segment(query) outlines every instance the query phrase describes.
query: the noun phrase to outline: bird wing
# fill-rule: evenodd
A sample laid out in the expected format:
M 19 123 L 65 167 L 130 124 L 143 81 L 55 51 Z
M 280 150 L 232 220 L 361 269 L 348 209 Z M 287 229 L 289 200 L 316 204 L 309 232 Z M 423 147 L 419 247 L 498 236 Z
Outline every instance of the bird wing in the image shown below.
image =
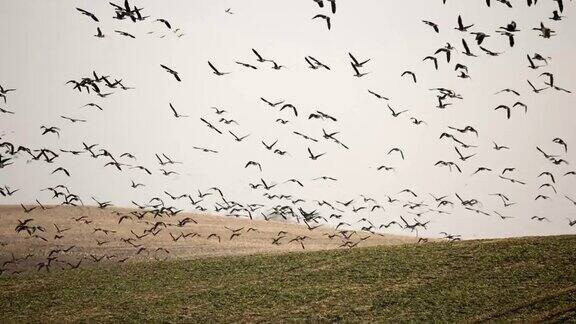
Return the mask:
M 220 73 L 213 65 L 209 60 L 208 63 L 211 68 L 216 73 Z
M 178 114 L 175 109 L 171 103 L 169 103 L 169 105 L 175 116 L 178 116 Z
M 352 62 L 351 65 L 358 76 L 360 74 L 358 70 L 354 64 Z
M 465 49 L 466 53 L 470 53 L 470 51 L 466 41 L 464 40 L 466 39 L 462 39 L 462 43 Z
M 317 67 L 307 58 L 309 57 L 305 57 L 306 62 L 313 68 Z
M 259 60 L 263 60 L 263 59 L 259 53 L 254 49 L 252 49 L 253 53 L 257 56 Z
M 358 64 L 358 62 L 354 56 L 350 53 L 349 54 L 350 58 L 353 60 L 354 64 Z

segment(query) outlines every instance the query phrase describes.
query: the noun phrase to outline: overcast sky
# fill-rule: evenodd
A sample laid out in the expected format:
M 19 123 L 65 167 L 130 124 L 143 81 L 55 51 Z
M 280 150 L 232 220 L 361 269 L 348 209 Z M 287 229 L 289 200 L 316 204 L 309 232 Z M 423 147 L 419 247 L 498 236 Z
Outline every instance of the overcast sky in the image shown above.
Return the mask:
M 116 156 L 129 151 L 138 160 L 121 159 L 124 163 L 144 165 L 154 172 L 150 177 L 138 169 L 103 167 L 108 160 L 62 153 L 53 164 L 30 160 L 26 154 L 20 154 L 13 164 L 0 170 L 0 185 L 21 189 L 11 197 L 1 198 L 2 203 L 31 203 L 37 198 L 46 203 L 59 203 L 41 188 L 63 183 L 90 205 L 92 196 L 122 207 L 160 195 L 168 203 L 192 211 L 190 203 L 172 202 L 162 191 L 180 195 L 219 186 L 228 198 L 243 203 L 262 203 L 269 207 L 288 202 L 261 197 L 264 191 L 249 188 L 261 178 L 278 185 L 270 193 L 287 194 L 309 201 L 300 205 L 306 210 L 318 209 L 326 218 L 334 211 L 316 206 L 313 200 L 342 201 L 355 200 L 341 218 L 352 223 L 365 216 L 378 225 L 404 216 L 409 220 L 417 217 L 408 213 L 438 208 L 430 194 L 445 196 L 455 205 L 441 208 L 451 214 L 424 213 L 419 220 L 431 222 L 421 235 L 437 236 L 441 230 L 469 238 L 574 233 L 576 227 L 569 227 L 567 218 L 576 219 L 576 208 L 564 195 L 576 199 L 576 176 L 562 176 L 575 168 L 572 164 L 557 166 L 545 159 L 536 147 L 572 162 L 572 143 L 576 143 L 575 95 L 549 89 L 535 95 L 526 80 L 543 87 L 545 79 L 540 73 L 553 72 L 556 86 L 576 90 L 576 75 L 573 62 L 576 52 L 576 27 L 572 15 L 572 3 L 567 2 L 562 22 L 548 19 L 557 6 L 555 1 L 540 1 L 536 7 L 528 8 L 525 1 L 513 1 L 513 10 L 497 2 L 487 9 L 484 1 L 396 1 L 338 1 L 336 14 L 329 13 L 329 2 L 321 9 L 313 0 L 289 1 L 242 0 L 236 1 L 131 1 L 151 17 L 138 23 L 113 19 L 114 9 L 107 1 L 3 1 L 0 13 L 0 86 L 16 89 L 0 107 L 16 113 L 0 115 L 1 140 L 33 148 L 81 150 L 83 142 L 105 148 Z M 112 89 L 113 94 L 103 100 L 93 93 L 79 92 L 65 82 L 91 76 L 92 71 L 118 79 L 133 90 Z M 481 46 L 503 55 L 487 56 L 476 44 L 473 35 L 455 30 L 459 13 L 471 30 L 491 34 Z M 462 95 L 463 100 L 452 99 L 447 109 L 437 109 L 436 87 L 450 88 Z M 465 162 L 459 161 L 452 140 L 438 138 L 445 131 L 478 148 L 459 148 L 464 155 L 476 155 Z M 154 153 L 163 153 L 184 164 L 165 167 L 181 175 L 163 177 Z M 448 42 L 456 47 L 448 64 L 443 54 L 438 54 L 439 71 L 426 58 Z M 507 38 L 494 32 L 512 21 L 517 21 L 516 45 L 510 49 Z M 360 59 L 372 59 L 360 70 L 370 73 L 362 78 L 354 77 L 348 52 Z M 373 206 L 362 201 L 361 194 L 377 199 L 385 210 L 352 212 L 352 206 Z M 430 206 L 414 210 L 387 203 L 387 195 L 404 201 L 426 202 Z M 482 203 L 476 206 L 491 217 L 465 210 L 454 194 L 466 199 L 475 198 Z M 549 65 L 536 70 L 529 69 L 526 54 L 550 57 Z M 292 104 L 299 110 L 296 118 L 289 110 L 269 107 L 259 97 Z M 509 121 L 498 105 L 512 106 L 518 100 L 528 105 L 528 114 L 516 107 Z M 547 40 L 532 29 L 542 22 L 558 34 Z M 258 63 L 252 49 L 286 67 L 275 71 L 270 63 Z M 311 70 L 303 58 L 309 54 L 331 68 Z M 307 119 L 317 109 L 337 118 L 337 122 Z M 556 191 L 539 186 L 551 180 L 537 176 L 545 170 L 554 174 Z M 278 139 L 277 148 L 289 152 L 284 157 L 266 150 L 260 141 L 271 143 Z M 322 128 L 336 135 L 350 150 L 322 138 Z M 460 79 L 454 70 L 456 62 L 468 66 L 470 79 Z M 527 185 L 514 184 L 498 177 L 505 167 L 516 168 L 505 176 L 524 181 Z M 457 162 L 463 172 L 433 165 L 440 160 Z M 472 125 L 480 134 L 461 134 L 448 128 Z M 60 127 L 60 138 L 53 134 L 42 135 L 40 125 Z M 159 66 L 163 64 L 179 72 L 182 82 L 178 82 Z M 319 13 L 331 16 L 332 28 L 329 32 L 323 19 L 310 19 Z M 400 76 L 405 69 L 416 72 L 417 83 Z M 221 136 L 201 123 L 200 116 L 223 131 Z M 503 193 L 515 204 L 507 208 L 494 193 Z M 295 130 L 320 140 L 316 144 L 292 134 Z M 477 57 L 463 56 L 462 37 Z M 206 61 L 231 75 L 214 76 Z M 568 154 L 551 140 L 558 137 L 568 143 Z M 74 8 L 86 9 L 98 16 L 99 24 Z M 316 153 L 327 153 L 314 162 L 308 158 L 307 147 Z M 440 25 L 438 35 L 421 20 L 430 20 Z M 408 111 L 395 119 L 386 106 Z M 239 144 L 227 131 L 250 136 Z M 69 169 L 71 176 L 50 173 L 59 166 Z M 175 118 L 169 108 L 170 103 L 188 118 Z M 282 182 L 292 177 L 303 182 L 304 188 Z M 250 160 L 259 162 L 264 170 L 243 167 Z M 192 145 L 214 149 L 218 155 L 194 150 Z M 102 106 L 104 111 L 81 107 L 91 101 Z M 381 101 L 368 93 L 368 88 L 391 99 Z M 221 117 L 235 119 L 240 125 L 218 123 Z M 87 123 L 72 123 L 59 116 L 86 119 Z M 492 142 L 509 146 L 510 150 L 494 151 Z M 146 188 L 130 189 L 130 180 L 146 184 Z M 234 63 L 238 60 L 259 67 L 255 71 Z M 520 95 L 494 93 L 505 88 L 515 89 Z M 394 146 L 403 149 L 404 161 L 397 153 L 387 154 Z M 338 181 L 311 181 L 318 176 L 331 176 Z M 472 176 L 473 171 L 482 166 L 493 170 Z M 394 167 L 395 171 L 376 171 L 379 165 Z M 135 40 L 118 34 L 116 29 L 135 35 Z M 218 116 L 210 107 L 225 109 L 228 113 Z M 213 202 L 209 197 L 201 205 L 213 210 Z M 407 187 L 419 195 L 397 194 Z M 172 29 L 157 21 L 157 17 L 170 21 Z M 424 120 L 426 124 L 414 125 L 409 117 Z M 549 222 L 530 219 L 535 215 L 549 218 Z M 95 38 L 97 26 L 107 36 Z M 279 117 L 290 121 L 285 125 L 275 122 Z M 494 212 L 515 218 L 501 220 Z M 551 198 L 533 200 L 540 194 Z M 392 233 L 410 233 L 391 228 Z

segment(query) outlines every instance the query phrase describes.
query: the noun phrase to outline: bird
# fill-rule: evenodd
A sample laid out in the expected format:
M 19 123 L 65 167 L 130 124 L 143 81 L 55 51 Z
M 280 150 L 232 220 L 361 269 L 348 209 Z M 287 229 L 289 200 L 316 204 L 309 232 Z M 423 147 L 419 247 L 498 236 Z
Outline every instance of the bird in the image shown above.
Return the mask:
M 7 110 L 8 109 L 0 108 L 0 112 L 7 114 L 15 114 L 15 112 Z
M 131 182 L 131 186 L 134 190 L 135 189 L 142 186 L 142 187 L 145 186 L 144 184 L 140 183 L 135 183 L 132 179 Z
M 465 51 L 461 53 L 471 57 L 476 57 L 476 55 L 471 52 L 467 43 L 464 38 L 463 40 L 462 38 L 462 43 Z
M 436 50 L 434 54 L 445 53 L 447 62 L 450 63 L 451 57 L 451 52 L 453 48 L 452 46 L 447 46 L 449 47 L 443 47 Z M 448 45 L 450 45 L 449 43 Z
M 336 14 L 336 0 L 326 0 L 331 3 L 331 10 L 332 14 Z
M 403 161 L 405 159 L 404 154 L 402 150 L 398 148 L 392 148 L 387 154 L 389 155 L 394 152 L 398 152 L 400 155 Z
M 299 136 L 307 140 L 313 141 L 314 142 L 318 142 L 318 140 L 307 135 L 301 133 L 297 131 L 293 131 L 294 134 Z
M 438 61 L 436 57 L 432 56 L 428 56 L 424 58 L 423 61 L 430 60 L 434 63 L 434 66 L 437 71 L 438 69 Z
M 540 32 L 540 36 L 544 38 L 549 38 L 557 34 L 556 33 L 554 30 L 544 26 L 543 22 L 541 22 L 539 27 L 533 28 L 532 29 Z
M 494 144 L 493 149 L 500 151 L 499 150 L 507 149 L 511 149 L 509 147 L 505 146 L 499 145 L 495 142 L 492 143 Z
M 331 70 L 329 69 L 331 68 L 321 62 L 315 58 L 311 56 L 306 56 L 305 59 L 312 69 L 317 69 L 321 67 L 327 70 Z
M 554 138 L 553 141 L 555 143 L 563 146 L 565 151 L 566 154 L 567 152 L 567 143 L 563 140 L 560 138 Z
M 256 66 L 249 64 L 237 61 L 235 63 L 243 66 L 249 68 L 256 70 L 257 68 Z
M 393 117 L 397 117 L 403 113 L 408 112 L 408 110 L 404 110 L 396 112 L 390 105 L 388 105 L 388 109 L 390 110 Z
M 154 20 L 157 22 L 161 22 L 162 23 L 169 29 L 171 29 L 172 28 L 170 23 L 165 19 L 161 19 L 162 18 Z
M 549 176 L 550 180 L 554 183 L 555 183 L 555 179 L 553 174 L 549 172 L 545 171 L 541 173 L 537 176 L 540 177 L 545 176 L 543 175 Z
M 226 113 L 226 110 L 222 109 L 218 109 L 217 107 L 211 107 L 211 109 L 214 109 L 216 114 L 219 115 L 224 114 L 222 113 Z
M 530 65 L 528 67 L 535 70 L 536 69 L 537 69 L 541 66 L 537 66 L 534 62 L 532 58 L 531 58 L 529 54 L 526 55 Z
M 279 65 L 277 62 L 270 60 L 268 61 L 273 63 L 272 69 L 279 70 L 283 67 L 284 67 L 283 65 Z
M 260 171 L 262 171 L 262 167 L 260 163 L 253 161 L 248 161 L 245 166 L 245 168 L 248 168 L 250 166 L 254 166 L 258 167 Z
M 83 106 L 84 107 L 94 107 L 102 111 L 103 111 L 102 107 L 97 104 L 93 103 L 89 103 Z
M 26 208 L 23 204 L 20 204 L 23 209 L 25 213 L 29 213 L 36 209 L 37 207 Z
M 219 122 L 223 123 L 227 125 L 234 123 L 234 124 L 239 125 L 239 124 L 236 120 L 232 119 L 220 118 Z
M 277 139 L 276 141 L 269 145 L 270 144 L 267 144 L 263 141 L 261 141 L 264 146 L 265 146 L 267 150 L 272 150 L 272 149 L 276 144 L 278 141 Z
M 114 31 L 120 35 L 128 37 L 133 39 L 137 38 L 135 36 L 129 33 L 123 31 L 117 30 Z
M 172 103 L 169 103 L 169 106 L 173 113 L 174 117 L 179 118 L 185 118 L 190 116 L 184 115 L 180 115 L 175 109 Z
M 494 110 L 498 110 L 502 109 L 506 111 L 507 120 L 508 119 L 510 119 L 511 115 L 511 111 L 510 107 L 509 107 L 505 105 L 501 105 L 497 106 Z
M 476 136 L 477 138 L 478 136 L 478 131 L 471 126 L 465 126 L 465 127 L 461 129 L 456 127 L 448 126 L 449 129 L 455 130 L 461 133 L 465 133 L 470 132 L 474 133 Z
M 509 168 L 504 168 L 501 174 L 503 175 L 507 172 L 511 172 L 515 171 L 515 168 L 513 168 L 507 167 Z
M 84 15 L 89 17 L 95 21 L 95 22 L 99 22 L 98 18 L 92 13 L 83 9 L 79 8 L 77 8 L 75 9 Z
M 100 28 L 101 27 L 97 27 L 97 34 L 93 36 L 99 38 L 104 38 L 105 36 L 102 32 Z
M 424 120 L 420 120 L 414 117 L 411 117 L 410 120 L 411 120 L 413 124 L 418 125 L 423 124 L 428 125 Z
M 554 75 L 552 73 L 548 72 L 545 72 L 540 74 L 540 76 L 543 76 L 548 77 L 548 82 L 545 82 L 545 84 L 551 87 L 554 87 Z
M 388 167 L 384 165 L 380 165 L 382 166 L 378 166 L 377 169 L 379 171 L 383 170 L 388 171 L 395 171 L 395 168 L 393 167 Z
M 363 67 L 363 65 L 367 63 L 372 59 L 368 59 L 363 61 L 359 61 L 350 53 L 348 53 L 349 57 L 351 58 L 353 62 L 352 61 L 353 66 L 358 67 L 356 68 L 362 67 Z
M 285 109 L 291 109 L 296 117 L 298 116 L 298 114 L 297 110 L 295 106 L 291 104 L 285 104 L 280 108 L 280 112 L 281 111 Z
M 208 63 L 209 67 L 213 70 L 213 74 L 217 75 L 218 76 L 222 76 L 228 74 L 230 74 L 230 72 L 221 72 L 217 69 L 216 68 L 209 60 Z
M 331 18 L 328 16 L 321 14 L 316 14 L 312 19 L 320 18 L 325 20 L 327 25 L 328 30 L 332 29 L 331 28 Z
M 177 72 L 166 66 L 161 64 L 160 66 L 166 71 L 174 76 L 175 79 L 179 82 L 181 82 L 182 81 L 178 73 L 179 72 Z
M 458 18 L 458 25 L 455 29 L 459 31 L 464 32 L 468 31 L 468 29 L 474 26 L 474 24 L 466 26 L 463 23 L 463 21 L 461 15 L 459 15 Z
M 354 76 L 359 78 L 364 76 L 368 74 L 369 74 L 369 72 L 365 73 L 360 73 L 357 67 L 357 66 L 352 63 L 351 64 L 351 65 L 353 69 L 355 72 Z
M 301 181 L 300 181 L 296 179 L 290 179 L 284 182 L 287 182 L 285 183 L 289 182 L 298 184 L 300 187 L 304 187 L 304 186 Z
M 433 29 L 436 33 L 440 33 L 439 28 L 437 24 L 430 21 L 422 20 L 423 23 L 433 28 Z
M 250 136 L 250 134 L 244 135 L 246 136 L 239 137 L 231 131 L 228 132 L 234 137 L 235 141 L 240 142 L 246 138 Z
M 475 39 L 477 43 L 477 45 L 481 45 L 486 38 L 490 37 L 491 36 L 482 32 L 473 32 L 470 34 L 475 35 Z
M 315 112 L 320 115 L 322 117 L 334 122 L 338 121 L 337 120 L 336 118 L 325 113 L 318 110 Z
M 261 97 L 260 99 L 268 104 L 269 106 L 274 107 L 278 106 L 279 105 L 284 103 L 284 101 L 283 100 L 275 103 L 273 103 L 269 101 L 264 98 Z
M 264 59 L 255 49 L 252 49 L 252 51 L 257 57 L 258 62 L 264 63 L 262 62 L 266 62 L 269 60 Z
M 553 12 L 553 16 L 548 18 L 555 21 L 560 21 L 565 16 L 561 16 L 558 12 L 558 10 L 554 10 Z
M 401 75 L 402 77 L 408 75 L 410 75 L 412 78 L 414 83 L 417 83 L 416 76 L 414 72 L 410 71 L 404 71 Z
M 44 135 L 50 133 L 56 134 L 58 137 L 59 138 L 60 136 L 60 132 L 59 134 L 60 128 L 54 126 L 50 127 L 42 126 L 40 128 L 43 130 L 42 135 Z
M 436 108 L 443 109 L 444 109 L 448 106 L 453 104 L 451 103 L 447 103 L 443 102 L 442 96 L 437 96 L 438 100 L 438 106 L 436 106 Z
M 203 118 L 200 118 L 200 120 L 206 124 L 209 128 L 215 131 L 220 134 L 222 134 L 222 132 L 210 123 Z
M 313 154 L 310 148 L 307 149 L 307 150 L 309 154 L 309 158 L 312 160 L 316 160 L 326 154 L 327 153 Z
M 65 174 L 66 176 L 70 177 L 70 175 L 69 171 L 62 167 L 59 167 L 57 168 L 50 173 L 53 174 L 57 172 L 61 172 Z
M 436 166 L 440 165 L 443 166 L 448 166 L 451 172 L 452 170 L 452 166 L 454 166 L 457 170 L 457 171 L 461 173 L 462 172 L 461 169 L 456 163 L 448 161 L 439 161 L 434 164 Z
M 389 98 L 383 96 L 377 93 L 370 90 L 368 90 L 368 92 L 376 97 L 376 98 L 385 100 L 389 100 Z
M 548 159 L 556 158 L 557 157 L 556 155 L 552 155 L 548 154 L 538 147 L 536 147 L 537 150 L 541 153 L 542 153 L 545 158 Z
M 463 156 L 460 151 L 459 151 L 457 147 L 454 147 L 458 155 L 460 160 L 463 161 L 465 161 L 472 157 L 473 157 L 477 154 L 467 155 L 469 156 Z
M 533 92 L 538 93 L 543 92 L 541 91 L 545 90 L 549 88 L 536 88 L 529 79 L 528 81 L 527 79 L 528 84 L 529 84 L 533 91 Z
M 524 108 L 525 113 L 527 113 L 527 109 L 528 109 L 527 105 L 521 102 L 517 101 L 518 102 L 514 103 L 513 107 L 516 108 L 514 107 L 519 107 Z
M 482 46 L 480 46 L 478 47 L 488 55 L 491 56 L 498 56 L 504 53 L 500 52 L 495 52 L 488 49 Z

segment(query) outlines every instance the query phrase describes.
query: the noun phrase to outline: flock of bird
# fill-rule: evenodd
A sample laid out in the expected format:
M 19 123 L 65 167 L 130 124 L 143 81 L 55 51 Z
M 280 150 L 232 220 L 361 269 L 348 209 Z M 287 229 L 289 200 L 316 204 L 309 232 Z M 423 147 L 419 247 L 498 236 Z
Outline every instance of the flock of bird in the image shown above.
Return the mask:
M 169 227 L 184 227 L 196 221 L 189 217 L 178 220 L 179 214 L 187 210 L 253 219 L 276 220 L 299 223 L 311 230 L 333 228 L 332 238 L 340 239 L 344 248 L 351 248 L 372 235 L 379 235 L 392 227 L 418 235 L 434 221 L 434 215 L 469 213 L 476 215 L 495 216 L 504 221 L 512 217 L 506 215 L 505 209 L 516 204 L 510 194 L 500 191 L 487 193 L 488 198 L 500 203 L 499 210 L 488 209 L 480 197 L 470 197 L 465 192 L 441 194 L 416 192 L 408 187 L 379 199 L 363 195 L 351 195 L 345 200 L 314 199 L 286 193 L 287 188 L 294 190 L 319 182 L 337 184 L 339 177 L 324 175 L 308 180 L 298 178 L 296 173 L 291 179 L 265 179 L 264 175 L 246 182 L 246 190 L 252 190 L 259 198 L 255 201 L 236 201 L 226 193 L 226 184 L 177 193 L 162 189 L 158 195 L 131 202 L 136 211 L 122 212 L 115 210 L 109 213 L 118 219 L 118 225 L 129 226 L 133 222 L 148 224 L 142 233 L 132 231 L 133 237 L 123 239 L 127 245 L 133 246 L 135 255 L 145 253 L 146 247 L 135 242 L 148 235 L 166 235 L 176 241 L 186 236 L 170 231 Z M 308 112 L 295 102 L 264 96 L 256 98 L 263 108 L 273 111 L 279 127 L 289 127 L 298 119 L 323 123 L 317 133 L 311 134 L 293 128 L 287 137 L 259 138 L 253 132 L 237 130 L 242 121 L 232 117 L 230 112 L 219 107 L 208 107 L 206 115 L 192 122 L 233 143 L 247 142 L 260 147 L 268 154 L 286 158 L 305 155 L 311 162 L 330 159 L 333 150 L 354 151 L 340 131 L 328 130 L 340 126 L 340 119 L 324 108 Z M 575 181 L 576 171 L 568 170 L 568 143 L 562 138 L 551 138 L 547 147 L 533 146 L 534 158 L 543 159 L 549 167 L 530 179 L 521 179 L 516 176 L 518 169 L 510 166 L 500 170 L 476 161 L 479 146 L 475 141 L 482 133 L 475 125 L 449 126 L 435 136 L 452 151 L 452 157 L 439 159 L 434 165 L 439 170 L 476 178 L 495 174 L 494 184 L 509 183 L 519 186 L 537 185 L 534 201 L 561 199 L 576 207 L 576 198 L 557 190 L 558 182 Z M 186 162 L 175 159 L 177 152 L 155 154 L 156 165 L 140 164 L 137 152 L 111 152 L 105 145 L 85 142 L 80 139 L 77 148 L 58 147 L 58 138 L 69 129 L 65 126 L 39 125 L 40 135 L 54 137 L 54 147 L 33 147 L 16 140 L 0 139 L 0 172 L 7 172 L 20 160 L 46 164 L 47 173 L 61 176 L 61 182 L 75 175 L 59 162 L 64 154 L 80 159 L 92 158 L 104 167 L 130 174 L 130 181 L 126 185 L 126 190 L 136 190 L 148 186 L 145 179 L 152 174 L 160 174 L 166 177 L 179 177 L 186 168 Z M 449 44 L 432 50 L 423 60 L 439 70 L 444 63 L 452 67 L 459 79 L 471 79 L 473 72 L 465 63 L 478 58 L 481 53 L 493 58 L 514 50 L 518 32 L 534 33 L 533 37 L 552 38 L 558 33 L 549 26 L 565 19 L 563 0 L 549 0 L 558 7 L 538 25 L 521 31 L 515 21 L 506 22 L 492 33 L 483 32 L 462 16 L 454 17 L 454 29 L 461 33 L 461 46 Z M 530 112 L 523 100 L 522 90 L 527 89 L 537 95 L 552 92 L 568 96 L 572 91 L 557 82 L 554 74 L 548 68 L 552 58 L 539 53 L 526 53 L 526 68 L 537 72 L 522 87 L 497 90 L 494 94 L 507 100 L 493 108 L 493 113 L 512 120 Z M 66 233 L 54 223 L 55 235 L 48 238 L 46 228 L 37 224 L 32 215 L 50 205 L 65 205 L 71 208 L 94 204 L 103 211 L 112 206 L 112 202 L 92 197 L 82 197 L 63 182 L 40 190 L 50 193 L 51 200 L 20 206 L 30 217 L 19 221 L 14 227 L 18 235 L 57 246 Z M 96 95 L 97 102 L 89 102 L 82 108 L 104 111 L 106 98 L 120 91 L 134 90 L 122 79 L 94 71 L 91 75 L 66 82 L 72 90 Z M 166 18 L 153 18 L 140 8 L 126 1 L 122 4 L 110 3 L 114 19 L 139 23 L 152 22 L 179 37 L 185 35 Z M 391 97 L 367 88 L 366 95 L 381 104 L 395 122 L 424 127 L 428 125 L 426 121 L 394 103 Z M 281 70 L 286 67 L 267 54 L 251 47 L 254 62 L 234 61 L 242 69 L 258 70 L 263 68 Z M 465 98 L 456 90 L 437 86 L 429 91 L 434 94 L 435 109 L 446 109 Z M 393 173 L 402 162 L 414 158 L 404 147 L 389 147 L 386 155 L 397 164 L 382 164 L 375 167 L 377 173 Z M 313 16 L 313 20 L 324 20 L 328 30 L 332 29 L 337 1 L 312 0 L 311 7 L 323 11 Z M 370 73 L 365 68 L 378 60 L 354 53 L 348 53 L 351 76 L 361 78 Z M 186 83 L 186 76 L 175 67 L 158 62 L 158 69 L 166 73 L 166 82 Z M 302 68 L 329 72 L 333 69 L 319 57 L 305 56 Z M 215 77 L 230 77 L 239 72 L 225 70 L 215 62 L 207 61 L 207 70 Z M 60 253 L 67 253 L 64 247 L 38 261 L 38 269 L 49 269 Z M 278 245 L 291 240 L 304 247 L 305 237 L 290 238 L 284 232 L 270 239 L 270 244 Z M 5 104 L 24 89 L 12 89 L 8 85 L 0 84 L 0 97 Z M 180 111 L 177 104 L 168 101 L 165 113 L 177 119 L 193 119 Z M 253 169 L 263 174 L 269 166 L 257 160 L 241 162 L 241 167 Z M 492 49 L 489 43 L 495 37 L 507 37 L 509 49 Z M 417 71 L 407 70 L 397 77 L 415 84 L 419 82 Z M 446 27 L 429 20 L 422 20 L 432 33 L 441 34 Z M 100 24 L 100 17 L 86 8 L 76 8 L 79 13 L 88 17 L 93 23 Z M 5 184 L 0 190 L 1 197 L 17 196 L 19 190 Z M 196 145 L 193 149 L 208 154 L 219 154 L 221 149 Z M 450 241 L 461 240 L 460 234 L 443 231 L 437 234 Z M 286 144 L 291 137 L 305 143 L 297 150 L 291 150 Z M 520 6 L 522 1 L 499 0 L 495 2 L 510 8 Z M 258 229 L 252 228 L 245 231 L 231 229 L 229 240 Z M 551 222 L 547 216 L 529 215 L 529 222 Z M 71 123 L 86 123 L 87 120 L 60 115 L 61 119 Z M 493 142 L 493 152 L 506 151 L 514 148 Z M 398 215 L 385 214 L 390 205 L 404 210 Z M 95 37 L 106 38 L 109 34 L 98 24 Z M 92 226 L 89 218 L 81 217 L 75 220 L 80 226 Z M 0 106 L 1 115 L 17 115 L 17 111 Z M 537 8 L 547 1 L 527 0 L 527 6 Z M 0 273 L 19 258 L 13 256 L 0 267 Z M 219 242 L 224 238 L 214 232 L 205 239 Z M 130 38 L 140 37 L 121 30 L 114 30 L 116 34 Z M 329 143 L 331 150 L 318 150 L 319 142 Z M 568 227 L 576 226 L 576 219 L 568 218 L 564 221 Z M 107 236 L 114 230 L 94 228 L 95 233 L 103 232 Z M 175 208 L 177 202 L 185 202 L 189 208 Z M 69 264 L 69 268 L 77 268 L 83 260 Z M 363 237 L 357 234 L 357 229 L 369 235 Z M 235 14 L 229 7 L 223 14 Z M 488 7 L 497 5 L 487 0 Z

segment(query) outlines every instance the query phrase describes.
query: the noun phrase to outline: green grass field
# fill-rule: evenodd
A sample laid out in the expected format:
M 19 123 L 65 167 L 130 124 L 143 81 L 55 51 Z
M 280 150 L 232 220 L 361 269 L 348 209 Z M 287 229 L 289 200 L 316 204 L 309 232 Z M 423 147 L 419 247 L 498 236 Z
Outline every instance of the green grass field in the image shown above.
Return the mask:
M 318 252 L 220 258 L 160 263 L 137 263 L 86 268 L 49 274 L 33 274 L 0 278 L 0 322 L 23 321 L 189 321 L 199 322 L 262 321 L 418 321 L 555 320 L 576 319 L 576 236 L 440 243 Z

